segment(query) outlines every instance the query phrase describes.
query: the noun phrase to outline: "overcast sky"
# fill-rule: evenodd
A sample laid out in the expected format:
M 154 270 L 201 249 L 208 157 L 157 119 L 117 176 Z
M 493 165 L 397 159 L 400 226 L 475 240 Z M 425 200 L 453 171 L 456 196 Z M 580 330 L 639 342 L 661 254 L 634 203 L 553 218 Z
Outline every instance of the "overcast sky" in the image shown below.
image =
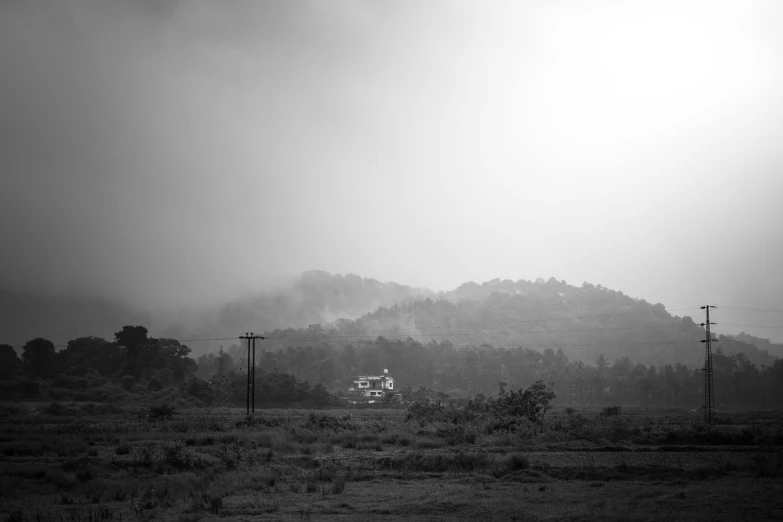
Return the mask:
M 558 278 L 579 286 L 585 280 L 674 308 L 706 304 L 783 310 L 783 1 L 634 2 L 284 1 L 18 0 L 0 3 L 0 273 L 7 282 L 47 289 L 96 292 L 132 302 L 172 306 L 228 298 L 266 281 L 316 268 L 446 291 L 468 280 Z M 753 324 L 781 324 L 783 314 L 753 315 L 734 311 L 731 320 Z

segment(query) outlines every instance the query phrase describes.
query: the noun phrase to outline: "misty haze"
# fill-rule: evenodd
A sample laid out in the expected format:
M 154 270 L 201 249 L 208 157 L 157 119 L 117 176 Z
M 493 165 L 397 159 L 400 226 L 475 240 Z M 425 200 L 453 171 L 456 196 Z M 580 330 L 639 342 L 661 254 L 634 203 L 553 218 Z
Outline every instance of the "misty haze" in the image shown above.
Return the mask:
M 783 520 L 783 76 L 783 4 L 773 0 L 636 2 L 543 0 L 531 2 L 311 0 L 9 0 L 0 4 L 0 516 L 12 520 L 418 520 Z

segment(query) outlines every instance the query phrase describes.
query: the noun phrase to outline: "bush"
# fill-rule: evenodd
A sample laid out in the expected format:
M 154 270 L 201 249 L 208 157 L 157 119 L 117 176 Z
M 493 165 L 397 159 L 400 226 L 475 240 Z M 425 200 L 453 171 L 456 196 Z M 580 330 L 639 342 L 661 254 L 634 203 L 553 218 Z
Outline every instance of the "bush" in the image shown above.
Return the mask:
M 38 394 L 40 387 L 38 382 L 30 380 L 24 380 L 18 382 L 17 387 L 18 392 L 25 396 L 34 396 Z
M 149 409 L 148 413 L 148 417 L 152 420 L 161 420 L 165 424 L 165 420 L 171 419 L 176 412 L 175 408 L 168 404 L 161 404 L 159 405 L 153 406 Z
M 497 464 L 494 471 L 495 477 L 500 477 L 516 470 L 522 470 L 530 468 L 530 463 L 528 459 L 525 455 L 517 453 L 512 453 L 502 458 Z
M 350 416 L 347 416 L 340 418 L 328 415 L 318 415 L 311 413 L 303 426 L 304 429 L 315 431 L 331 431 L 335 432 L 344 431 L 355 431 L 356 427 L 350 422 Z
M 447 422 L 459 425 L 465 422 L 485 421 L 506 423 L 507 427 L 502 429 L 509 431 L 514 431 L 511 426 L 516 426 L 519 421 L 523 421 L 532 425 L 540 425 L 546 413 L 551 407 L 551 402 L 555 397 L 551 383 L 547 386 L 542 381 L 538 381 L 527 389 L 507 392 L 495 399 L 487 399 L 481 394 L 461 405 L 454 403 L 446 404 L 426 398 L 419 399 L 408 407 L 406 421 L 414 419 L 423 425 L 429 422 Z
M 148 467 L 152 465 L 156 459 L 156 448 L 154 443 L 149 442 L 133 447 L 133 461 L 135 465 Z
M 762 478 L 780 477 L 783 476 L 783 451 L 778 451 L 777 455 L 761 454 L 754 455 L 751 460 L 751 468 L 755 473 L 757 477 Z
M 188 421 L 181 420 L 177 421 L 171 423 L 171 430 L 177 433 L 188 433 L 191 427 Z
M 345 488 L 345 479 L 342 475 L 338 475 L 334 477 L 332 485 L 332 494 L 339 494 L 343 492 Z
M 77 482 L 76 478 L 72 475 L 59 470 L 50 470 L 46 475 L 45 481 L 52 484 L 60 490 L 69 490 L 76 486 Z
M 436 431 L 437 435 L 445 440 L 447 445 L 452 446 L 465 443 L 474 444 L 477 439 L 477 435 L 474 431 L 467 429 L 462 424 L 456 425 L 451 424 L 439 427 Z
M 178 440 L 171 443 L 165 444 L 162 449 L 164 462 L 178 469 L 190 469 L 193 465 L 193 457 L 189 451 L 185 447 L 182 441 Z

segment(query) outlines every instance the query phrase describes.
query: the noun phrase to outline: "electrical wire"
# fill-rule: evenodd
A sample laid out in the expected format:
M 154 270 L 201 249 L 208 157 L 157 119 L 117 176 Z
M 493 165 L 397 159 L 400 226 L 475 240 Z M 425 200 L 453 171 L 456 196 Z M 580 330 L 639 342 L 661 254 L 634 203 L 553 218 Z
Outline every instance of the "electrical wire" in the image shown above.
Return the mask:
M 641 312 L 628 312 L 613 314 L 584 315 L 571 317 L 523 320 L 507 321 L 493 321 L 451 325 L 439 325 L 421 326 L 413 328 L 399 329 L 401 328 L 379 329 L 347 330 L 335 333 L 329 332 L 323 333 L 326 335 L 341 335 L 355 333 L 364 333 L 391 332 L 396 333 L 410 331 L 418 331 L 435 328 L 459 328 L 489 325 L 516 324 L 542 322 L 563 321 L 587 318 L 610 317 L 636 315 L 646 314 L 660 312 L 657 310 L 649 310 Z M 699 307 L 692 307 L 690 308 L 682 308 L 676 309 L 662 310 L 668 312 L 672 311 L 695 310 L 699 309 Z
M 264 340 L 280 341 L 313 342 L 349 342 L 357 344 L 374 344 L 375 340 L 362 340 L 363 336 L 353 336 L 345 334 L 360 333 L 367 334 L 381 332 L 392 332 L 396 334 L 408 331 L 417 331 L 430 328 L 459 328 L 506 324 L 518 324 L 557 321 L 588 318 L 626 316 L 653 313 L 657 310 L 652 311 L 611 314 L 601 314 L 549 319 L 538 319 L 500 322 L 493 321 L 489 322 L 451 325 L 443 325 L 423 326 L 419 328 L 402 329 L 351 330 L 344 332 L 326 332 L 320 337 L 268 337 Z M 516 332 L 521 335 L 534 335 L 579 332 L 608 331 L 621 331 L 647 329 L 674 328 L 680 325 L 657 325 L 649 326 L 611 328 L 589 328 Z M 613 346 L 633 344 L 667 344 L 665 343 L 631 343 L 587 344 L 540 344 L 518 343 L 511 344 L 489 343 L 480 343 L 481 346 L 504 347 L 532 346 L 539 347 L 550 346 L 554 347 L 577 346 Z M 412 338 L 432 338 L 451 337 L 509 335 L 509 332 L 493 331 L 486 332 L 464 333 L 411 334 L 406 337 Z M 208 342 L 236 340 L 240 337 L 220 337 L 216 338 L 198 338 L 178 340 L 181 344 L 199 342 Z M 767 325 L 756 325 L 720 322 L 718 325 L 756 328 L 783 329 L 781 326 Z M 670 311 L 695 310 L 699 307 L 665 310 Z M 67 343 L 54 344 L 55 348 L 67 348 Z M 473 344 L 451 344 L 455 347 L 466 346 L 477 346 Z M 778 310 L 754 309 L 743 309 L 747 310 L 770 311 L 776 312 Z M 776 344 L 771 341 L 762 341 L 767 343 Z M 724 307 L 722 308 L 737 309 L 741 308 Z M 22 349 L 21 345 L 14 348 Z M 699 326 L 698 322 L 693 326 Z
M 522 332 L 514 332 L 520 335 L 531 335 L 570 332 L 616 331 L 646 329 L 675 328 L 680 325 L 658 325 L 654 326 L 644 326 L 632 327 L 610 328 L 574 329 L 558 330 L 530 331 Z M 491 335 L 510 335 L 507 332 L 486 331 L 488 332 L 468 333 L 449 333 L 409 335 L 410 338 L 419 337 L 442 337 L 446 336 L 450 337 Z M 329 339 L 319 338 L 289 337 L 269 337 L 266 339 L 275 340 L 294 341 L 329 342 Z M 340 336 L 340 340 L 360 339 L 366 336 Z M 336 336 L 340 334 L 333 334 Z
M 690 328 L 694 326 L 699 326 L 695 324 L 693 325 L 688 325 L 682 330 L 668 343 L 659 350 L 654 357 L 650 360 L 650 364 L 668 347 L 672 345 L 673 345 L 674 341 L 682 335 L 689 328 Z
M 725 323 L 721 322 L 716 324 L 723 325 L 749 327 L 760 328 L 779 329 L 783 329 L 783 326 L 760 325 L 737 324 L 733 323 Z
M 592 343 L 546 344 L 533 344 L 521 342 L 520 343 L 504 344 L 477 343 L 467 344 L 448 344 L 452 347 L 486 347 L 505 348 L 548 347 L 574 347 L 597 346 L 620 346 L 643 345 L 657 345 L 670 343 L 672 341 L 662 341 L 660 342 L 641 342 L 619 343 Z M 351 341 L 351 344 L 377 344 L 376 340 L 367 340 L 365 341 Z M 672 344 L 691 344 L 701 342 L 699 341 L 683 341 Z
M 783 310 L 768 309 L 750 308 L 736 307 L 720 306 L 717 308 L 722 309 L 740 310 L 753 311 L 757 311 L 770 312 L 783 313 Z

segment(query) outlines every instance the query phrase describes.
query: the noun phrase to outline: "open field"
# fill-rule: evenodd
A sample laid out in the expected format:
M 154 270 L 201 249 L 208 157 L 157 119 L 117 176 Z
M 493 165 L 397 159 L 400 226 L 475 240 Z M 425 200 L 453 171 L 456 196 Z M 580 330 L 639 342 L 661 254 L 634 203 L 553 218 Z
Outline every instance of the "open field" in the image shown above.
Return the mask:
M 522 432 L 505 427 L 407 420 L 404 409 L 326 410 L 263 410 L 248 422 L 242 410 L 185 410 L 153 423 L 143 411 L 97 404 L 10 403 L 0 406 L 0 510 L 8 520 L 344 520 L 366 520 L 368 515 L 395 520 L 783 520 L 783 416 L 778 412 L 723 413 L 717 426 L 705 427 L 694 413 L 635 411 L 606 413 L 555 408 L 540 427 Z

